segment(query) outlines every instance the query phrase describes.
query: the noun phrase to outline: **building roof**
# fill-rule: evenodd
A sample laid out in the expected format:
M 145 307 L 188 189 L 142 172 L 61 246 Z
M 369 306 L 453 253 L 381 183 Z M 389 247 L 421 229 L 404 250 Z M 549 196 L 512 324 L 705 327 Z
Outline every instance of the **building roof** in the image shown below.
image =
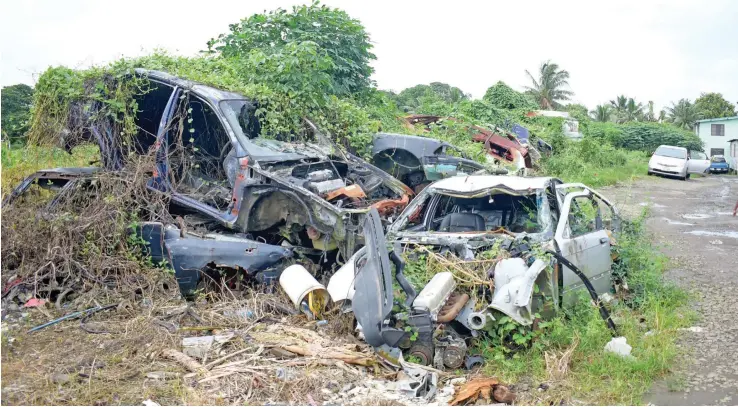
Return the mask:
M 738 116 L 735 116 L 733 117 L 716 118 L 710 119 L 706 119 L 698 120 L 694 123 L 708 122 L 721 121 L 735 120 L 738 120 Z

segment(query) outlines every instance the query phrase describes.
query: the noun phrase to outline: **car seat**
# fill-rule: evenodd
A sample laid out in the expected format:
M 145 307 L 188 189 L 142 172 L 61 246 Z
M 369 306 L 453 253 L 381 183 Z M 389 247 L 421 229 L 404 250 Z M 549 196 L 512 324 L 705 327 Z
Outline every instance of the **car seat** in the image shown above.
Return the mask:
M 438 230 L 440 232 L 462 232 L 485 231 L 485 223 L 484 219 L 481 215 L 473 213 L 450 213 L 443 218 Z

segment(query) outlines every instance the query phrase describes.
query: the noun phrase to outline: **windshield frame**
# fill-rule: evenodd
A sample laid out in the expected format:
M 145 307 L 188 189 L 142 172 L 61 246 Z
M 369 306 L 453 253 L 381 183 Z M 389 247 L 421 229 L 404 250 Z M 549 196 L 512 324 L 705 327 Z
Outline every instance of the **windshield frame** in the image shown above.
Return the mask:
M 686 160 L 688 156 L 688 153 L 686 149 L 680 147 L 670 146 L 659 146 L 653 153 L 654 156 L 662 157 L 679 159 Z M 679 152 L 680 156 L 662 154 L 658 154 L 660 150 L 666 150 L 675 152 Z

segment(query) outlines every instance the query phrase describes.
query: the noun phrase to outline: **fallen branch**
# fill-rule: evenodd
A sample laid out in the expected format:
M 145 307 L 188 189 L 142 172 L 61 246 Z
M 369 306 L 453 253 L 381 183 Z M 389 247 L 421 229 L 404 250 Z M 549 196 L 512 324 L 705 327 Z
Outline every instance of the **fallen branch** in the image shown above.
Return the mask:
M 162 355 L 167 358 L 171 359 L 175 361 L 184 367 L 191 372 L 196 373 L 205 374 L 206 372 L 205 368 L 198 362 L 183 353 L 173 349 L 166 349 L 162 351 Z
M 295 345 L 281 345 L 280 348 L 302 356 L 316 356 L 325 359 L 333 359 L 342 361 L 346 363 L 364 366 L 373 366 L 377 364 L 376 359 L 360 354 L 348 354 L 328 349 L 323 349 L 318 353 L 307 348 Z

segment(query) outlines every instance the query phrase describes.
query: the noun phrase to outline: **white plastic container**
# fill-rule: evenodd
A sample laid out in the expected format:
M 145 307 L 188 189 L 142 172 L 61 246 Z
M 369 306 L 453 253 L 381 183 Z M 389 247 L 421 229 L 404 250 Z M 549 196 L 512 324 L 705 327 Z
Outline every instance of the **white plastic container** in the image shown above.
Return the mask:
M 321 284 L 301 265 L 297 264 L 287 267 L 281 274 L 279 280 L 280 284 L 298 310 L 300 309 L 300 304 L 307 299 L 308 293 L 313 292 L 322 298 L 322 304 L 327 304 L 329 299 L 328 293 L 325 287 Z
M 413 303 L 414 308 L 429 310 L 434 321 L 441 308 L 455 288 L 456 284 L 452 272 L 442 272 L 436 274 L 417 296 Z

